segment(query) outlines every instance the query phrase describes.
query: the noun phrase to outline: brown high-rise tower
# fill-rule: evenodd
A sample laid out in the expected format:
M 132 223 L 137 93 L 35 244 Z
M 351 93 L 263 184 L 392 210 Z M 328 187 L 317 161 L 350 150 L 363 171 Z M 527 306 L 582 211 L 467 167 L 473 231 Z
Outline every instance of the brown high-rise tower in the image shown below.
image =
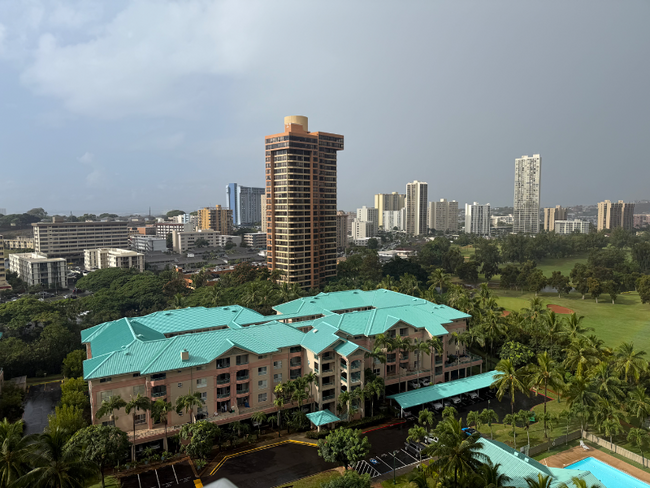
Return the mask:
M 308 118 L 301 116 L 290 116 L 284 118 L 284 133 L 266 136 L 266 209 L 267 229 L 267 263 L 270 269 L 278 269 L 284 272 L 282 281 L 297 283 L 303 288 L 317 288 L 328 278 L 336 275 L 336 243 L 337 181 L 336 172 L 338 151 L 344 149 L 344 136 L 335 134 L 308 131 Z

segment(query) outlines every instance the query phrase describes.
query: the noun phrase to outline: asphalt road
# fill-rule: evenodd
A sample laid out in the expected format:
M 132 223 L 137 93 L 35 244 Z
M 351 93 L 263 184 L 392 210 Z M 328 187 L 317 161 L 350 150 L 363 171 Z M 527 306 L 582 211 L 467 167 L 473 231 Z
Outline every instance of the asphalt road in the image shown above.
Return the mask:
M 23 417 L 25 424 L 25 434 L 38 434 L 43 432 L 48 423 L 48 415 L 54 413 L 55 408 L 61 397 L 60 382 L 52 382 L 45 384 L 30 386 L 27 392 L 26 401 Z

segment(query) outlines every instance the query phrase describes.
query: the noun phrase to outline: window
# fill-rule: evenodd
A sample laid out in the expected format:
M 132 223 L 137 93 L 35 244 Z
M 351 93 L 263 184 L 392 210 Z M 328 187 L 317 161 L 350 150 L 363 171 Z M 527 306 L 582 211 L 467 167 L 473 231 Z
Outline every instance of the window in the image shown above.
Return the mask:
M 373 374 L 376 376 L 380 376 L 381 374 L 381 370 L 379 369 L 373 369 Z
M 207 378 L 201 378 L 196 380 L 196 387 L 199 388 L 203 388 L 207 387 Z
M 361 361 L 359 360 L 353 360 L 351 364 L 351 369 L 357 369 L 361 367 Z
M 204 403 L 208 402 L 207 401 L 207 392 L 201 392 L 201 401 Z
M 207 366 L 204 365 L 196 367 L 197 372 L 198 371 L 204 370 L 207 368 L 205 367 Z
M 273 366 L 274 364 L 274 369 L 281 369 L 282 367 L 282 362 L 281 360 L 279 361 L 274 361 Z
M 282 374 L 274 374 L 274 383 L 281 383 L 282 381 Z
M 258 375 L 266 375 L 267 373 L 267 368 L 266 366 L 264 367 L 259 367 L 258 370 Z
M 177 383 L 177 387 L 180 388 L 182 388 L 183 383 L 179 383 L 181 382 Z
M 268 383 L 267 380 L 262 380 L 258 381 L 258 388 L 261 389 L 265 389 L 268 387 Z
M 396 336 L 396 331 L 394 330 L 389 330 L 387 334 L 388 337 L 391 338 L 395 338 Z
M 316 361 L 314 364 L 314 372 L 315 374 L 319 374 L 319 365 Z
M 259 355 L 258 358 L 258 360 L 266 359 L 267 357 L 267 355 Z
M 106 390 L 108 391 L 104 391 L 100 392 L 100 403 L 107 401 L 113 396 L 112 391 L 113 390 Z
M 223 359 L 218 359 L 216 365 L 217 365 L 217 369 L 229 368 L 230 366 L 230 358 L 227 358 Z
M 136 415 L 135 416 L 135 424 L 137 425 L 141 425 L 146 423 L 146 414 L 138 414 Z
M 262 403 L 267 402 L 268 394 L 266 393 L 260 393 L 262 394 L 258 394 L 258 403 Z
M 295 347 L 291 347 L 289 352 L 292 353 L 297 353 L 301 352 L 301 346 L 293 346 Z
M 400 328 L 400 336 L 407 336 L 409 335 L 408 330 L 408 328 Z
M 409 352 L 407 351 L 405 352 L 401 352 L 400 355 L 400 361 L 407 361 L 409 358 Z
M 154 386 L 152 389 L 152 394 L 151 392 L 152 397 L 161 397 L 166 395 L 166 387 L 165 385 L 162 385 L 158 386 Z
M 301 358 L 299 357 L 295 357 L 290 359 L 290 367 L 296 367 L 301 365 Z
M 113 379 L 110 377 L 106 377 L 108 378 L 102 378 L 100 379 L 100 383 L 110 382 Z
M 244 355 L 242 355 L 236 356 L 236 365 L 243 365 L 248 364 L 248 355 L 246 354 Z
M 151 376 L 151 380 L 153 381 L 157 380 L 166 379 L 166 373 L 159 373 L 155 374 L 152 374 Z
M 144 396 L 145 394 L 145 389 L 146 389 L 145 385 L 136 385 L 138 386 L 133 386 L 133 396 L 135 397 L 139 394 L 140 396 Z

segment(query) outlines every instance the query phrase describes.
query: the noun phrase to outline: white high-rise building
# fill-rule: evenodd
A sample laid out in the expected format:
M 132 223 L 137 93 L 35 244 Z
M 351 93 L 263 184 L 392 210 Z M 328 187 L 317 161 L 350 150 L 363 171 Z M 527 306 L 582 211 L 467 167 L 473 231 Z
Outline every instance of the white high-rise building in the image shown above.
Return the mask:
M 513 233 L 537 234 L 540 229 L 540 220 L 539 216 L 540 210 L 541 166 L 541 155 L 535 154 L 531 157 L 525 155 L 515 160 L 514 210 L 513 213 L 514 220 L 513 225 Z
M 383 228 L 387 231 L 391 231 L 396 229 L 399 231 L 405 231 L 406 209 L 402 208 L 401 210 L 385 211 L 383 213 Z
M 411 235 L 422 235 L 427 234 L 427 216 L 428 184 L 425 182 L 421 182 L 417 180 L 406 185 L 406 232 Z
M 398 211 L 405 208 L 405 201 L 406 195 L 395 192 L 388 194 L 376 194 L 374 207 L 378 209 L 379 222 L 379 226 L 387 230 L 389 230 L 387 226 L 384 224 L 383 219 L 384 212 L 389 211 Z
M 479 235 L 489 237 L 491 232 L 490 204 L 481 205 L 476 202 L 472 204 L 465 204 L 465 232 Z
M 441 198 L 439 202 L 429 202 L 428 213 L 428 223 L 429 229 L 434 229 L 437 231 L 450 231 L 454 232 L 458 231 L 458 204 L 455 200 L 449 201 Z
M 363 206 L 357 210 L 357 219 L 361 221 L 368 222 L 372 223 L 371 229 L 372 235 L 366 237 L 372 237 L 376 235 L 379 227 L 379 222 L 378 209 L 373 207 L 369 207 Z
M 369 221 L 365 221 L 358 219 L 353 219 L 352 224 L 352 239 L 356 241 L 356 240 L 370 238 L 374 236 L 372 233 L 373 229 L 373 223 Z

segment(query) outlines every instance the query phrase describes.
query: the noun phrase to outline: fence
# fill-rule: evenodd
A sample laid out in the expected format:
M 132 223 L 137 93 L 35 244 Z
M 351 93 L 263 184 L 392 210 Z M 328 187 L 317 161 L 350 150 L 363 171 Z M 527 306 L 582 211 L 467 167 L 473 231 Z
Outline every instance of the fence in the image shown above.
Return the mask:
M 646 458 L 623 448 L 602 438 L 596 436 L 585 431 L 582 431 L 582 438 L 607 449 L 615 453 L 631 460 L 645 467 L 649 467 L 650 464 Z
M 529 456 L 535 456 L 543 452 L 551 449 L 557 446 L 568 443 L 570 441 L 578 439 L 581 437 L 581 431 L 575 431 L 568 434 L 569 435 L 564 435 L 535 446 L 531 446 L 528 453 Z

